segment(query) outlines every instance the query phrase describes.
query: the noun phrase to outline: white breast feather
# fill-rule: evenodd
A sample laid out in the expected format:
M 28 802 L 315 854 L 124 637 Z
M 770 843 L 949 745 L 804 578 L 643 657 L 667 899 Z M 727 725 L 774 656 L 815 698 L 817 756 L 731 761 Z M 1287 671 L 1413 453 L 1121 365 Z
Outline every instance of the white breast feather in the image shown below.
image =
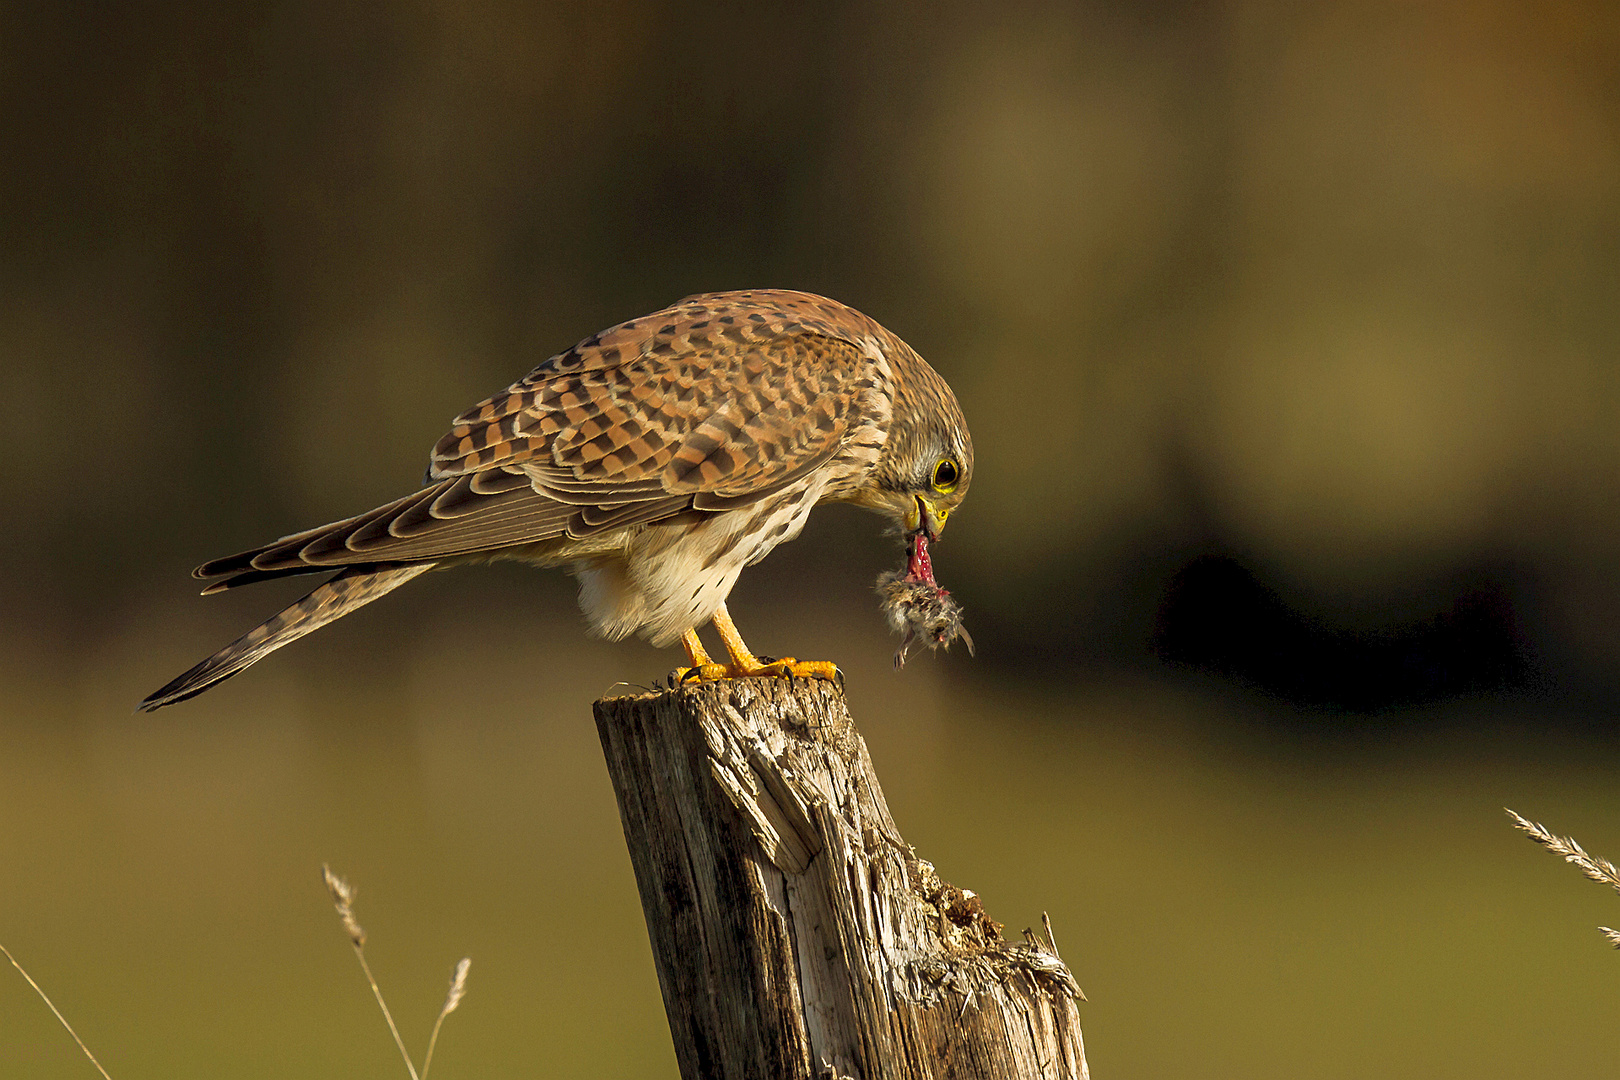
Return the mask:
M 798 537 L 828 478 L 818 473 L 763 501 L 758 508 L 722 512 L 694 525 L 647 526 L 630 537 L 625 554 L 575 564 L 573 570 L 581 583 L 579 603 L 593 631 L 615 641 L 636 633 L 659 647 L 671 645 L 684 631 L 707 623 L 732 590 L 743 568 L 761 559 L 777 545 Z M 724 553 L 706 567 L 715 551 Z

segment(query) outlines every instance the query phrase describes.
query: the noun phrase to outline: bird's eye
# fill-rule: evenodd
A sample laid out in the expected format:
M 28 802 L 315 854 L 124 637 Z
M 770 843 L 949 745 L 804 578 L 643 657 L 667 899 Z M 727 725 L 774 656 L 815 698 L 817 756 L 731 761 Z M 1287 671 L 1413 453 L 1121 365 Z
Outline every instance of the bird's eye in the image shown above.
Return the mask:
M 947 493 L 953 490 L 959 481 L 959 468 L 954 460 L 947 458 L 939 461 L 934 468 L 932 482 L 933 487 L 938 491 Z

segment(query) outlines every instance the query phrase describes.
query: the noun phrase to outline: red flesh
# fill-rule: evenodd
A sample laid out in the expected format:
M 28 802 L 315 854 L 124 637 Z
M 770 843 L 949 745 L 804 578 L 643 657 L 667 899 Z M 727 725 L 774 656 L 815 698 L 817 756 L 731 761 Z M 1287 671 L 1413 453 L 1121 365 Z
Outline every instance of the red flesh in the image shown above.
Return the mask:
M 913 535 L 913 543 L 907 567 L 907 580 L 923 582 L 938 587 L 934 577 L 925 534 L 920 532 Z

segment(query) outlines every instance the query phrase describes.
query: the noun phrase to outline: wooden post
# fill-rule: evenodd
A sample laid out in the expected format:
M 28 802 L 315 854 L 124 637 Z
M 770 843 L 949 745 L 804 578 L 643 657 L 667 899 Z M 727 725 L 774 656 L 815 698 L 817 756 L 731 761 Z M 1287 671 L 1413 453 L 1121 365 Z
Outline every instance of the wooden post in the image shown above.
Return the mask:
M 903 841 L 892 820 L 866 750 L 839 690 L 828 682 L 763 678 L 694 685 L 668 692 L 598 700 L 595 714 L 639 887 L 676 1053 L 684 1080 L 867 1080 L 1088 1078 L 1076 1002 L 1080 990 L 1048 939 L 1007 944 L 975 895 L 946 883 Z

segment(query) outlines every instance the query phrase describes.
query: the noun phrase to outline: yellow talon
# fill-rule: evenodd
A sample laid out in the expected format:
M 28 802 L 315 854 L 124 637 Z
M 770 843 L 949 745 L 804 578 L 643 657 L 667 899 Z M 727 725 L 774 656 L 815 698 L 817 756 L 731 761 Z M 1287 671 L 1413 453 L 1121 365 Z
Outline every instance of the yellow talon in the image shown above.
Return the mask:
M 842 683 L 843 675 L 834 663 L 827 661 L 800 661 L 791 657 L 777 659 L 759 658 L 762 662 L 760 668 L 750 674 L 811 678 L 821 678 Z
M 682 634 L 681 639 L 691 666 L 676 669 L 671 675 L 671 686 L 679 686 L 691 681 L 705 682 L 718 680 L 762 676 L 818 678 L 834 681 L 841 687 L 844 681 L 842 673 L 834 663 L 826 661 L 800 661 L 793 657 L 781 658 L 759 657 L 748 650 L 723 603 L 713 616 L 712 621 L 728 653 L 729 663 L 717 663 L 710 657 L 693 628 Z
M 711 662 L 692 666 L 676 668 L 670 675 L 671 686 L 679 686 L 691 682 L 705 682 L 734 677 L 727 665 Z

